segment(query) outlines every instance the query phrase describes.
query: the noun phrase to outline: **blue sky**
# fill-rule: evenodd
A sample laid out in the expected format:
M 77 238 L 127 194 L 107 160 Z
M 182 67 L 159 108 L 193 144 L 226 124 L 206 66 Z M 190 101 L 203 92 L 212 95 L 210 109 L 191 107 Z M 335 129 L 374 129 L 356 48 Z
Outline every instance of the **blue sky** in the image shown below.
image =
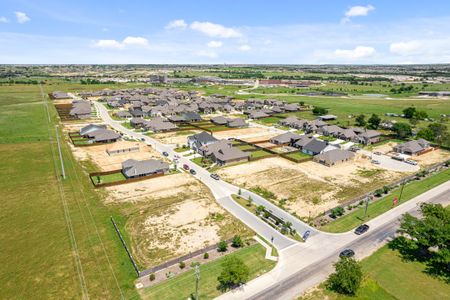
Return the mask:
M 450 63 L 450 0 L 410 1 L 396 1 L 286 0 L 282 1 L 252 0 L 145 1 L 14 1 L 0 0 L 0 63 L 220 63 L 321 64 L 331 63 L 348 64 L 363 64 Z

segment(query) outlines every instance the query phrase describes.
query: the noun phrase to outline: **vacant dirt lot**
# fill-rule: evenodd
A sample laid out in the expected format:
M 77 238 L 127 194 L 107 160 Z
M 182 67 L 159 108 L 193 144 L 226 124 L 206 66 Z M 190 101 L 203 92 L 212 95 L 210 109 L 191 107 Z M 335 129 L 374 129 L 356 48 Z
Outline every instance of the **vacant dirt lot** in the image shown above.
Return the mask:
M 440 149 L 436 149 L 436 150 L 429 152 L 419 156 L 415 156 L 411 158 L 418 162 L 420 166 L 424 167 L 438 163 L 443 162 L 450 159 L 450 152 L 445 150 Z
M 121 163 L 128 159 L 144 160 L 153 158 L 157 159 L 161 159 L 161 155 L 150 147 L 141 142 L 120 141 L 110 144 L 85 147 L 74 147 L 72 144 L 72 151 L 75 157 L 79 160 L 89 160 L 96 164 L 101 171 L 107 171 L 119 169 L 121 168 Z M 108 149 L 125 149 L 139 145 L 139 151 L 118 154 L 110 156 L 107 152 Z
M 313 162 L 308 162 L 297 164 L 282 158 L 270 158 L 239 165 L 223 168 L 217 172 L 224 178 L 238 185 L 248 188 L 260 187 L 274 193 L 277 198 L 272 201 L 277 202 L 283 199 L 287 199 L 285 206 L 291 211 L 301 216 L 315 216 L 335 206 L 339 203 L 353 198 L 373 189 L 381 187 L 385 184 L 408 174 L 379 169 L 372 165 L 368 159 L 358 156 L 355 161 L 346 163 L 333 167 L 329 167 Z
M 236 234 L 247 236 L 251 235 L 250 230 L 221 208 L 215 201 L 207 188 L 194 178 L 184 173 L 180 173 L 129 184 L 107 188 L 108 196 L 107 201 L 111 204 L 117 204 L 123 207 L 123 212 L 127 219 L 126 228 L 131 240 L 131 246 L 134 255 L 141 265 L 148 267 L 161 263 L 169 259 L 180 256 L 218 242 L 223 239 L 227 239 Z
M 194 134 L 201 132 L 200 130 L 186 130 L 188 131 L 183 131 L 164 133 L 158 133 L 151 136 L 151 137 L 156 139 L 163 143 L 170 144 L 186 144 L 187 142 L 187 137 Z
M 247 128 L 237 129 L 218 132 L 214 133 L 214 137 L 215 136 L 220 139 L 233 137 L 236 138 L 256 137 L 263 136 L 271 133 L 267 129 L 256 127 L 249 127 Z

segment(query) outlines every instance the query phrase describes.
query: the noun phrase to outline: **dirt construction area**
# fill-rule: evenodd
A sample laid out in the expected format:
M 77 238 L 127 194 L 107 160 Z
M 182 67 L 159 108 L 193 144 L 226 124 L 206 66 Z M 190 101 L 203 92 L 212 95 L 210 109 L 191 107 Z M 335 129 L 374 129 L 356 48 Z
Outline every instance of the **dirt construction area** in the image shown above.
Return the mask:
M 112 205 L 119 205 L 127 220 L 126 228 L 131 240 L 131 246 L 133 254 L 139 263 L 145 267 L 150 267 L 171 259 L 205 247 L 238 234 L 242 236 L 251 236 L 252 232 L 223 209 L 217 204 L 207 188 L 194 178 L 184 173 L 180 173 L 129 184 L 106 188 L 108 196 L 106 201 Z
M 402 173 L 380 169 L 370 163 L 370 160 L 358 154 L 355 160 L 332 167 L 328 167 L 312 161 L 297 164 L 282 158 L 269 158 L 244 164 L 221 168 L 217 173 L 224 179 L 235 184 L 249 189 L 258 188 L 274 194 L 271 200 L 278 204 L 283 204 L 288 211 L 293 212 L 302 217 L 316 216 L 323 212 L 336 206 L 340 203 L 350 200 L 369 191 L 379 188 L 386 184 L 409 174 L 404 172 Z

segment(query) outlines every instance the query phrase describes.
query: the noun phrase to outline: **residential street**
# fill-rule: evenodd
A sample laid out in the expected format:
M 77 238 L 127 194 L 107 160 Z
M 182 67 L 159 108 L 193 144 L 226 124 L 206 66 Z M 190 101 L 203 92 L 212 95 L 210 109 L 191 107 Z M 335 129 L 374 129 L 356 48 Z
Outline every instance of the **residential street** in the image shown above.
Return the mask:
M 273 270 L 251 281 L 242 288 L 234 290 L 222 295 L 217 299 L 291 299 L 325 279 L 332 270 L 332 263 L 338 259 L 339 252 L 346 248 L 353 248 L 359 258 L 369 255 L 384 244 L 394 234 L 398 224 L 399 217 L 405 213 L 417 211 L 417 204 L 421 202 L 433 202 L 448 203 L 450 198 L 450 182 L 440 185 L 368 222 L 371 230 L 359 237 L 352 232 L 337 234 L 324 233 L 313 228 L 259 196 L 243 189 L 241 194 L 245 197 L 251 196 L 255 204 L 263 205 L 277 215 L 285 220 L 292 222 L 294 228 L 301 234 L 310 229 L 311 235 L 305 243 L 299 243 L 283 235 L 232 200 L 230 195 L 237 194 L 239 188 L 223 181 L 211 179 L 209 172 L 173 151 L 171 147 L 140 133 L 127 129 L 110 117 L 107 110 L 101 103 L 94 102 L 101 118 L 114 129 L 136 139 L 143 140 L 159 152 L 167 151 L 170 160 L 178 159 L 179 165 L 186 164 L 197 172 L 196 177 L 211 190 L 215 198 L 222 206 L 261 236 L 269 241 L 273 238 L 273 243 L 279 253 L 279 262 Z

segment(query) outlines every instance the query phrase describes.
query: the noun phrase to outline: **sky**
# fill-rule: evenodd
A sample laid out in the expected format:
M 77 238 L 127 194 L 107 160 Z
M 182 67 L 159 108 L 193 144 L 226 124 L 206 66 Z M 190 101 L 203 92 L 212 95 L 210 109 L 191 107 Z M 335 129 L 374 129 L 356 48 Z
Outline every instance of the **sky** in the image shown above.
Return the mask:
M 223 64 L 393 64 L 450 63 L 450 0 L 380 0 L 376 1 L 322 0 L 257 0 L 172 0 L 132 1 L 100 0 L 94 1 L 18 0 L 14 1 L 0 0 L 0 64 Z

